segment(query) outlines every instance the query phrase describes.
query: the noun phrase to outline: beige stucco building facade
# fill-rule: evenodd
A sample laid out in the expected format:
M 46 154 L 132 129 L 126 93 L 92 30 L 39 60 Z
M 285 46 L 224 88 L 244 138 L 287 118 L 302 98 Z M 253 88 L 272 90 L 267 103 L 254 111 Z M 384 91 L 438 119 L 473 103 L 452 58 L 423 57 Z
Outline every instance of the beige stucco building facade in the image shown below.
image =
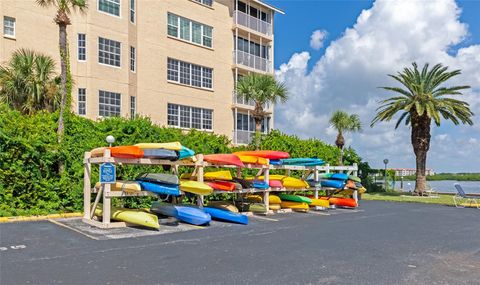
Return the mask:
M 273 52 L 274 46 L 273 25 L 274 13 L 282 11 L 257 0 L 89 0 L 87 13 L 73 12 L 72 23 L 68 28 L 68 34 L 71 68 L 74 81 L 72 109 L 79 114 L 95 120 L 114 115 L 129 117 L 137 115 L 148 116 L 157 124 L 188 129 L 194 128 L 226 135 L 231 138 L 233 143 L 247 143 L 254 129 L 253 120 L 248 114 L 254 107 L 233 95 L 236 79 L 250 72 L 273 74 Z M 20 48 L 27 48 L 50 55 L 59 62 L 58 41 L 58 28 L 53 21 L 56 10 L 37 7 L 35 0 L 0 0 L 0 14 L 3 19 L 3 36 L 0 41 L 0 60 L 3 64 L 9 59 L 13 51 Z M 273 106 L 267 106 L 271 116 L 265 120 L 264 132 L 273 127 Z

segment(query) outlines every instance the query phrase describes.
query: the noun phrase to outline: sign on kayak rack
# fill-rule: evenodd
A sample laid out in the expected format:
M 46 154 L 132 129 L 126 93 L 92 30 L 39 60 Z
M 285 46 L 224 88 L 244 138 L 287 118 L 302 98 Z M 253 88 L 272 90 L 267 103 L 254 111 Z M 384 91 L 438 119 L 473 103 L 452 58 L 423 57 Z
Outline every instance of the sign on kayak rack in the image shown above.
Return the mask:
M 100 183 L 104 183 L 108 184 L 115 183 L 116 181 L 116 172 L 115 165 L 111 163 L 102 163 L 99 168 L 100 168 L 99 173 L 100 171 Z

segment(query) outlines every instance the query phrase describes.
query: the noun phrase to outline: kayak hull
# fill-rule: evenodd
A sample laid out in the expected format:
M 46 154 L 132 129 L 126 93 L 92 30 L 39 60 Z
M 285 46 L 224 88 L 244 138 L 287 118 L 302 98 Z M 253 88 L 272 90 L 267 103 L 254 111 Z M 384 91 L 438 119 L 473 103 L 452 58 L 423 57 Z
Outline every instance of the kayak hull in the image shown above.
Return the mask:
M 180 182 L 180 190 L 186 192 L 199 195 L 209 195 L 213 193 L 213 188 L 206 184 L 201 182 L 187 180 L 183 180 L 181 181 Z
M 204 155 L 204 161 L 214 164 L 223 165 L 232 165 L 241 167 L 245 167 L 244 166 L 243 162 L 239 159 L 239 157 L 233 154 L 212 154 L 208 155 Z
M 177 205 L 167 203 L 157 202 L 159 201 L 153 203 L 150 209 L 152 212 L 163 215 L 168 216 L 174 217 L 183 222 L 188 223 L 194 225 L 203 225 L 208 224 L 211 220 L 211 216 L 200 209 L 194 207 Z
M 169 195 L 180 196 L 180 193 L 179 188 L 177 185 L 173 185 L 161 184 L 144 181 L 138 181 L 140 184 L 143 190 L 153 192 L 153 193 Z
M 343 181 L 339 180 L 332 180 L 328 179 L 330 180 L 322 180 L 321 182 L 321 186 L 324 187 L 340 189 L 343 189 L 345 184 Z
M 228 202 L 224 201 L 209 201 L 208 203 L 208 207 L 215 208 L 223 210 L 228 211 L 235 213 L 237 213 L 239 212 L 238 208 L 234 205 Z
M 354 199 L 353 198 L 349 198 L 327 197 L 321 197 L 321 199 L 325 199 L 328 200 L 331 205 L 339 206 L 340 207 L 344 207 L 355 208 L 358 206 Z
M 284 159 L 289 158 L 290 155 L 286 152 L 279 151 L 265 150 L 261 150 L 257 151 L 245 151 L 235 152 L 234 154 L 238 155 L 247 156 L 254 156 L 261 157 L 274 160 L 280 159 Z
M 114 147 L 109 147 L 110 153 L 111 153 L 111 157 L 121 158 L 132 159 L 145 157 L 144 156 L 143 150 L 136 146 L 118 146 Z
M 285 194 L 282 193 L 278 195 L 281 200 L 283 201 L 298 202 L 302 203 L 311 204 L 311 199 L 307 197 L 295 195 Z
M 141 186 L 138 182 L 134 181 L 127 181 L 117 180 L 115 183 L 111 184 L 111 191 L 121 191 L 125 192 L 130 193 L 138 192 L 142 190 Z M 95 188 L 99 189 L 101 186 L 101 184 L 102 183 L 98 182 L 95 184 Z
M 213 218 L 211 219 L 222 221 L 235 223 L 247 225 L 248 223 L 248 217 L 245 215 L 228 211 L 223 210 L 221 209 L 209 207 L 204 207 L 203 210 Z
M 226 181 L 211 181 L 207 182 L 204 182 L 212 188 L 219 191 L 231 191 L 235 190 L 235 183 L 230 182 Z
M 135 179 L 138 181 L 144 181 L 148 182 L 164 184 L 175 185 L 179 185 L 179 179 L 176 175 L 163 173 L 145 173 L 140 175 Z
M 143 149 L 144 156 L 145 158 L 149 158 L 167 160 L 173 161 L 178 160 L 179 156 L 177 152 L 173 150 L 165 149 Z
M 153 214 L 140 210 L 136 209 L 128 209 L 116 207 L 111 206 L 111 219 L 141 226 L 149 227 L 150 228 L 159 229 L 160 227 L 157 216 Z M 95 210 L 95 216 L 103 216 L 103 204 L 98 204 Z
M 170 142 L 166 143 L 139 143 L 134 145 L 142 149 L 162 149 L 160 148 L 166 149 L 179 151 L 182 150 L 182 146 L 180 142 Z
M 302 202 L 283 201 L 282 200 L 281 207 L 282 208 L 286 208 L 291 209 L 295 211 L 306 212 L 309 210 L 309 204 Z

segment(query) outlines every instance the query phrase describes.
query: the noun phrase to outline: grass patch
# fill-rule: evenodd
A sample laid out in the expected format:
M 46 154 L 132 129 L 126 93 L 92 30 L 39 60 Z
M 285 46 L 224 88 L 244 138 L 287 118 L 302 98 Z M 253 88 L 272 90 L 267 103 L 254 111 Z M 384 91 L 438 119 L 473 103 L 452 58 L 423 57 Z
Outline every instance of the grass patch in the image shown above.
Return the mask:
M 366 193 L 362 194 L 362 200 L 375 200 L 380 201 L 403 202 L 416 203 L 435 204 L 454 206 L 453 205 L 452 195 L 439 194 L 434 197 L 426 197 L 412 196 L 408 193 L 389 192 L 387 193 Z

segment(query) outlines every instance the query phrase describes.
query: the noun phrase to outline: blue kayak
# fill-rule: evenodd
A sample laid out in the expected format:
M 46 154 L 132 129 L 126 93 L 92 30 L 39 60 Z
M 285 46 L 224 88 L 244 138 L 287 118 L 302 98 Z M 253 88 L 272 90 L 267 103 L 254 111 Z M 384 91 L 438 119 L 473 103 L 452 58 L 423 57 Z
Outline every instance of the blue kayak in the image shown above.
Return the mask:
M 290 165 L 309 166 L 317 166 L 325 164 L 325 163 L 322 159 L 314 158 L 289 158 L 287 159 L 282 159 L 281 162 L 284 165 Z
M 182 159 L 190 157 L 195 155 L 195 152 L 192 150 L 184 146 L 182 146 L 182 148 L 179 152 L 179 159 Z
M 335 188 L 339 189 L 343 189 L 345 184 L 344 181 L 340 180 L 322 180 L 321 182 L 321 186 L 324 187 Z
M 260 181 L 256 180 L 254 181 L 253 182 L 253 188 L 262 189 L 267 189 L 269 188 L 269 184 L 263 181 Z
M 280 160 L 269 160 L 269 164 L 272 165 L 282 165 L 282 161 Z
M 155 213 L 164 215 L 174 217 L 181 221 L 191 224 L 196 225 L 201 225 L 208 224 L 211 220 L 211 215 L 202 210 L 198 208 L 187 206 L 182 206 L 165 203 L 156 201 L 151 206 L 150 210 Z
M 140 183 L 142 190 L 153 192 L 159 194 L 171 195 L 180 196 L 179 186 L 178 185 L 164 184 L 150 182 L 137 180 Z
M 248 217 L 245 215 L 239 213 L 235 213 L 228 211 L 216 208 L 209 207 L 205 207 L 202 209 L 212 217 L 212 219 L 217 220 L 236 223 L 247 225 L 248 223 Z
M 330 175 L 329 179 L 340 180 L 344 181 L 348 179 L 349 176 L 347 174 L 343 173 L 333 173 L 335 174 L 331 174 L 331 177 Z

